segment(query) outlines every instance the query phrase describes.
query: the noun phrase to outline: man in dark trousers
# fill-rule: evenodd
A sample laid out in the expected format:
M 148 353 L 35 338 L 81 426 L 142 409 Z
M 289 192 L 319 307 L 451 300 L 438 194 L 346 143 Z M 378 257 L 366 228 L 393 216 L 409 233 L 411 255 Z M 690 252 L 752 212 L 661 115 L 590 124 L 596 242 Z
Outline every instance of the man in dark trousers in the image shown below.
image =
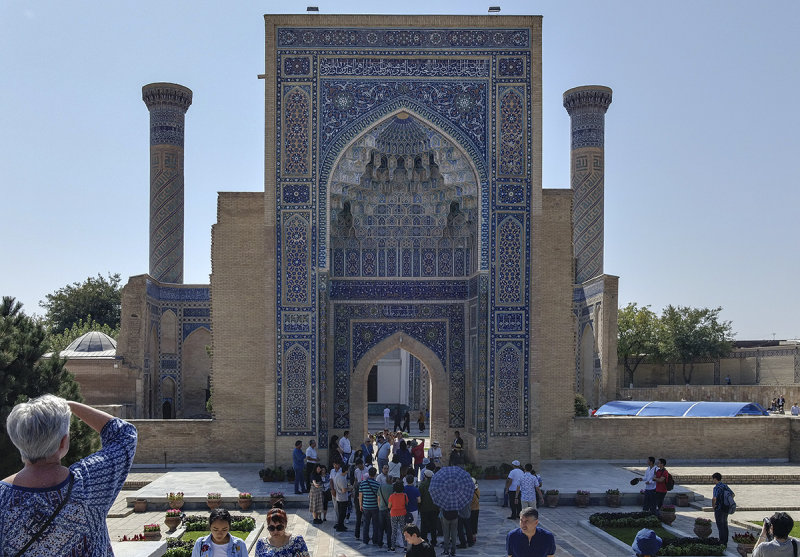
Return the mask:
M 730 489 L 726 484 L 722 482 L 722 477 L 720 473 L 716 472 L 711 476 L 715 484 L 712 495 L 712 506 L 714 510 L 715 521 L 718 531 L 720 542 L 727 546 L 729 536 L 728 523 L 728 518 L 729 510 L 725 503 L 725 494 L 726 490 Z

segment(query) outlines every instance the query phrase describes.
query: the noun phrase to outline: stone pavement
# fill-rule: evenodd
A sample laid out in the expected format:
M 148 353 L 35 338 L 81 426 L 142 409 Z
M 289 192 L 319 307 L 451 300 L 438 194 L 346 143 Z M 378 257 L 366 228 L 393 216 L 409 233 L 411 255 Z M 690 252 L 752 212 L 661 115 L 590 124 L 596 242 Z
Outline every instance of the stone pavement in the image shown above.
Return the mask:
M 387 552 L 371 545 L 362 545 L 352 534 L 355 517 L 347 524 L 351 531 L 340 533 L 333 531 L 335 512 L 330 508 L 328 521 L 318 528 L 310 522 L 305 496 L 293 496 L 291 483 L 274 484 L 261 482 L 257 475 L 257 465 L 209 465 L 201 468 L 181 467 L 168 472 L 133 469 L 129 481 L 152 481 L 149 485 L 136 491 L 123 491 L 113 509 L 125 508 L 128 498 L 144 497 L 159 501 L 143 514 L 120 513 L 119 518 L 108 518 L 111 539 L 140 532 L 143 524 L 163 521 L 166 503 L 163 498 L 167 491 L 184 491 L 188 500 L 200 505 L 208 491 L 219 491 L 230 501 L 224 506 L 233 512 L 233 501 L 239 490 L 264 495 L 277 488 L 288 494 L 289 530 L 305 537 L 312 555 L 335 557 L 342 553 L 348 557 L 373 556 Z M 594 504 L 584 509 L 566 505 L 541 509 L 541 525 L 556 534 L 559 557 L 626 557 L 631 553 L 577 526 L 578 522 L 597 512 L 617 511 L 626 512 L 638 510 L 634 505 L 612 510 L 599 503 L 606 489 L 615 488 L 631 495 L 639 491 L 628 483 L 643 467 L 639 463 L 575 462 L 545 461 L 540 467 L 545 489 L 558 489 L 566 498 L 580 489 L 592 492 Z M 742 530 L 741 526 L 778 510 L 786 510 L 800 520 L 800 512 L 793 513 L 800 501 L 800 485 L 797 466 L 782 464 L 724 465 L 702 463 L 667 467 L 677 476 L 693 480 L 709 479 L 708 483 L 694 483 L 676 486 L 676 490 L 695 492 L 698 499 L 689 507 L 677 507 L 678 517 L 673 526 L 691 536 L 694 519 L 699 516 L 714 520 L 709 508 L 712 486 L 710 476 L 715 470 L 743 481 L 759 482 L 750 484 L 732 484 L 740 511 L 731 517 L 731 533 Z M 480 480 L 482 501 L 477 545 L 458 552 L 459 556 L 478 557 L 503 554 L 506 533 L 518 524 L 507 519 L 510 510 L 501 507 L 503 480 Z M 260 502 L 250 513 L 261 527 L 266 514 L 266 505 Z M 199 508 L 187 512 L 201 514 L 208 512 Z M 735 544 L 729 542 L 729 551 L 735 552 Z

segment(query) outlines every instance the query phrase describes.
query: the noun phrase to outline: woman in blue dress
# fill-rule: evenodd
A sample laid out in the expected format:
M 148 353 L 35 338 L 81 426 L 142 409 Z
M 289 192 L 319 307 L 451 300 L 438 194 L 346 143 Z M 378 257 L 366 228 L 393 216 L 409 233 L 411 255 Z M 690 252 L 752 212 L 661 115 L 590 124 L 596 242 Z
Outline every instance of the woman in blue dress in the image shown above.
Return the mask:
M 209 518 L 209 527 L 211 534 L 197 539 L 193 549 L 191 557 L 216 557 L 221 551 L 227 557 L 246 557 L 248 552 L 244 541 L 237 537 L 230 534 L 231 522 L 231 516 L 229 512 L 222 508 L 216 508 L 211 511 Z
M 310 557 L 308 549 L 302 536 L 289 533 L 286 529 L 287 523 L 287 516 L 284 509 L 274 507 L 268 512 L 266 522 L 268 533 L 268 538 L 259 539 L 256 545 L 255 557 Z
M 19 451 L 24 465 L 23 469 L 0 482 L 0 554 L 14 556 L 23 554 L 27 557 L 76 556 L 104 557 L 113 554 L 106 522 L 106 517 L 128 474 L 136 450 L 137 432 L 133 425 L 91 407 L 50 395 L 43 396 L 15 406 L 6 421 L 9 438 Z M 71 414 L 76 416 L 101 435 L 102 449 L 67 468 L 60 463 L 69 450 L 69 431 Z

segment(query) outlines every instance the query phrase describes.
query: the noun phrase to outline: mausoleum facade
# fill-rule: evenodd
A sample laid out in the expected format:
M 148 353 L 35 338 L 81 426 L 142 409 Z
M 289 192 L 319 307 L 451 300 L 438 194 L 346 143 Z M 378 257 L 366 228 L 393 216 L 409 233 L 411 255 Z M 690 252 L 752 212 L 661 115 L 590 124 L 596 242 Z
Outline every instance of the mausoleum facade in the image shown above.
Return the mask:
M 572 119 L 571 189 L 542 188 L 542 19 L 538 16 L 370 16 L 266 15 L 266 19 L 264 192 L 220 193 L 211 249 L 211 285 L 176 285 L 175 243 L 151 223 L 151 274 L 133 278 L 126 288 L 119 356 L 148 375 L 149 418 L 161 418 L 168 387 L 176 417 L 189 417 L 184 398 L 199 392 L 201 359 L 186 360 L 185 343 L 197 330 L 209 346 L 213 420 L 198 426 L 209 440 L 181 460 L 286 462 L 296 439 L 317 439 L 321 449 L 346 429 L 359 443 L 367 431 L 370 373 L 383 357 L 400 349 L 411 354 L 407 405 L 430 412 L 430 436 L 447 444 L 457 429 L 464 436 L 470 461 L 496 464 L 500 454 L 535 462 L 542 458 L 571 458 L 573 395 L 580 391 L 595 405 L 615 395 L 617 278 L 603 274 L 604 119 L 612 90 L 596 85 L 565 92 L 564 103 Z M 151 141 L 171 141 L 167 147 L 151 146 L 151 204 L 178 195 L 163 191 L 174 165 L 180 164 L 182 197 L 182 138 L 187 89 L 169 84 L 152 84 L 150 90 Z M 183 432 L 167 442 L 144 428 L 138 461 L 160 460 L 161 452 L 182 445 Z M 153 276 L 153 236 L 165 257 L 154 256 L 163 276 Z M 157 110 L 158 123 L 153 124 L 155 100 L 170 105 Z M 166 331 L 176 339 L 164 352 Z M 153 100 L 152 87 L 161 86 L 163 95 Z M 180 127 L 180 152 L 172 135 Z M 169 426 L 187 432 L 191 424 Z

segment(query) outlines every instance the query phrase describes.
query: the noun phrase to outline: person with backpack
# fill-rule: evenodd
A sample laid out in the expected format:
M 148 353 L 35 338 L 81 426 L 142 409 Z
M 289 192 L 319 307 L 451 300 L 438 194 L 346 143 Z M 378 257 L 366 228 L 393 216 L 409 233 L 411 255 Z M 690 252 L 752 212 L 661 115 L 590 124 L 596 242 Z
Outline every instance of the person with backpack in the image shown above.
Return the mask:
M 658 460 L 657 469 L 653 478 L 656 483 L 655 494 L 655 505 L 656 513 L 660 518 L 660 511 L 667 493 L 669 491 L 674 487 L 674 480 L 671 475 L 666 469 L 666 460 L 662 458 Z
M 718 536 L 721 543 L 727 545 L 729 533 L 728 524 L 728 515 L 735 510 L 735 504 L 733 501 L 733 492 L 726 484 L 722 482 L 722 476 L 719 472 L 715 472 L 711 477 L 715 483 L 712 496 L 712 506 L 714 510 L 715 521 L 718 531 Z

